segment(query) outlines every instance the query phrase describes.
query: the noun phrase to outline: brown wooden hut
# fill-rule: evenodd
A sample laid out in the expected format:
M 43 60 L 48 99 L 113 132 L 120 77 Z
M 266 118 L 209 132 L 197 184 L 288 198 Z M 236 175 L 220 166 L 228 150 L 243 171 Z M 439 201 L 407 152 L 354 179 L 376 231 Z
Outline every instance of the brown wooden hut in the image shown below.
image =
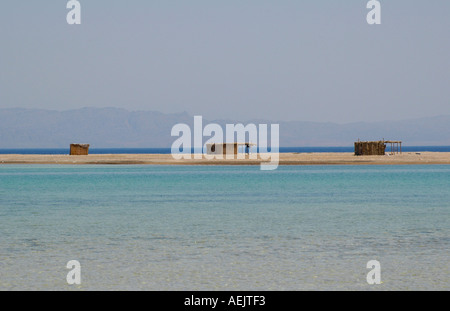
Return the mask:
M 71 144 L 70 147 L 70 155 L 88 155 L 89 151 L 89 144 Z
M 401 141 L 387 141 L 383 140 L 379 141 L 361 141 L 357 140 L 359 141 L 354 143 L 355 149 L 355 155 L 359 156 L 362 155 L 385 155 L 386 148 L 387 144 L 391 144 L 391 154 L 400 153 L 402 152 L 401 147 Z
M 248 151 L 251 146 L 255 146 L 255 144 L 245 142 L 247 143 L 215 143 L 207 144 L 207 154 L 221 154 L 225 155 L 230 152 L 235 155 L 237 155 L 238 154 L 239 146 L 243 146 Z M 229 150 L 228 152 L 226 151 Z

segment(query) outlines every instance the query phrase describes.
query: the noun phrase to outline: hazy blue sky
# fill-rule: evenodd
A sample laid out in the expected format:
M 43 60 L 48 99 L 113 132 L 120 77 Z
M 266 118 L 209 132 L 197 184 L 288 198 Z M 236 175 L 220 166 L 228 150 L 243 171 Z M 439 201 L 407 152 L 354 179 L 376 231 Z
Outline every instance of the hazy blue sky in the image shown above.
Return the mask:
M 342 122 L 400 119 L 450 114 L 450 0 L 382 0 L 382 25 L 369 26 L 366 22 L 367 0 L 279 0 L 275 1 L 217 0 L 153 1 L 81 0 L 82 25 L 66 24 L 66 0 L 44 0 L 38 1 L 2 0 L 0 4 L 0 108 L 23 107 L 64 110 L 88 106 L 97 107 L 113 106 L 134 110 L 151 110 L 200 114 L 209 119 L 219 118 L 323 121 Z

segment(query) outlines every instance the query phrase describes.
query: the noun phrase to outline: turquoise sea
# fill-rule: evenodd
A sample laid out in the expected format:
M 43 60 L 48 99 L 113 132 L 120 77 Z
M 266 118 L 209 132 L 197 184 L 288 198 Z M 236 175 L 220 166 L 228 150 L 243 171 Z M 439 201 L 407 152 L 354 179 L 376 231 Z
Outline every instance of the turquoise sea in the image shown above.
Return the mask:
M 46 165 L 0 165 L 0 290 L 412 290 L 450 290 L 450 165 L 407 166 L 280 166 L 276 171 L 261 171 L 258 166 L 68 166 Z M 78 260 L 81 265 L 81 285 L 69 285 L 66 281 L 69 260 Z M 366 280 L 369 260 L 378 260 L 381 266 L 381 284 L 369 285 Z

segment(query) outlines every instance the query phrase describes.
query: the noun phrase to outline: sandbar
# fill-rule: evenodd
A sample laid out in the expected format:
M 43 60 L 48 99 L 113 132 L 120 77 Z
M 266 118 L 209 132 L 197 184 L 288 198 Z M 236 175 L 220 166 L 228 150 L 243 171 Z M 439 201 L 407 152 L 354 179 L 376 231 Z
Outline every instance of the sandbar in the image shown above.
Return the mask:
M 247 154 L 245 159 L 203 159 L 196 159 L 192 157 L 191 159 L 174 159 L 171 154 L 109 154 L 71 155 L 41 155 L 19 154 L 0 154 L 0 164 L 42 164 L 91 165 L 95 164 L 100 165 L 123 165 L 127 164 L 158 165 L 259 165 L 263 162 L 267 164 L 269 160 L 262 160 L 260 154 L 257 155 L 257 159 L 249 159 Z M 450 164 L 450 152 L 405 152 L 401 154 L 378 156 L 356 156 L 352 153 L 279 153 L 278 165 L 410 165 L 433 164 Z M 277 159 L 272 157 L 273 162 Z

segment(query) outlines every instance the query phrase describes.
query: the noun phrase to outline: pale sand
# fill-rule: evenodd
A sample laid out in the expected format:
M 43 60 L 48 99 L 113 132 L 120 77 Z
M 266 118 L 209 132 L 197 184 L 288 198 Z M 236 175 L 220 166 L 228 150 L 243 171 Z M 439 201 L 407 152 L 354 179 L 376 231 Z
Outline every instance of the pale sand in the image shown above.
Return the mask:
M 58 155 L 14 155 L 0 155 L 0 164 L 137 164 L 160 165 L 258 165 L 262 162 L 267 162 L 267 160 L 260 160 L 259 155 L 257 160 L 248 159 L 212 160 L 203 159 L 179 160 L 174 160 L 170 154 L 113 154 L 80 156 Z M 420 164 L 450 164 L 450 152 L 420 152 L 420 154 L 413 152 L 406 152 L 402 154 L 379 156 L 356 156 L 352 153 L 280 153 L 279 161 L 279 165 L 389 165 Z

